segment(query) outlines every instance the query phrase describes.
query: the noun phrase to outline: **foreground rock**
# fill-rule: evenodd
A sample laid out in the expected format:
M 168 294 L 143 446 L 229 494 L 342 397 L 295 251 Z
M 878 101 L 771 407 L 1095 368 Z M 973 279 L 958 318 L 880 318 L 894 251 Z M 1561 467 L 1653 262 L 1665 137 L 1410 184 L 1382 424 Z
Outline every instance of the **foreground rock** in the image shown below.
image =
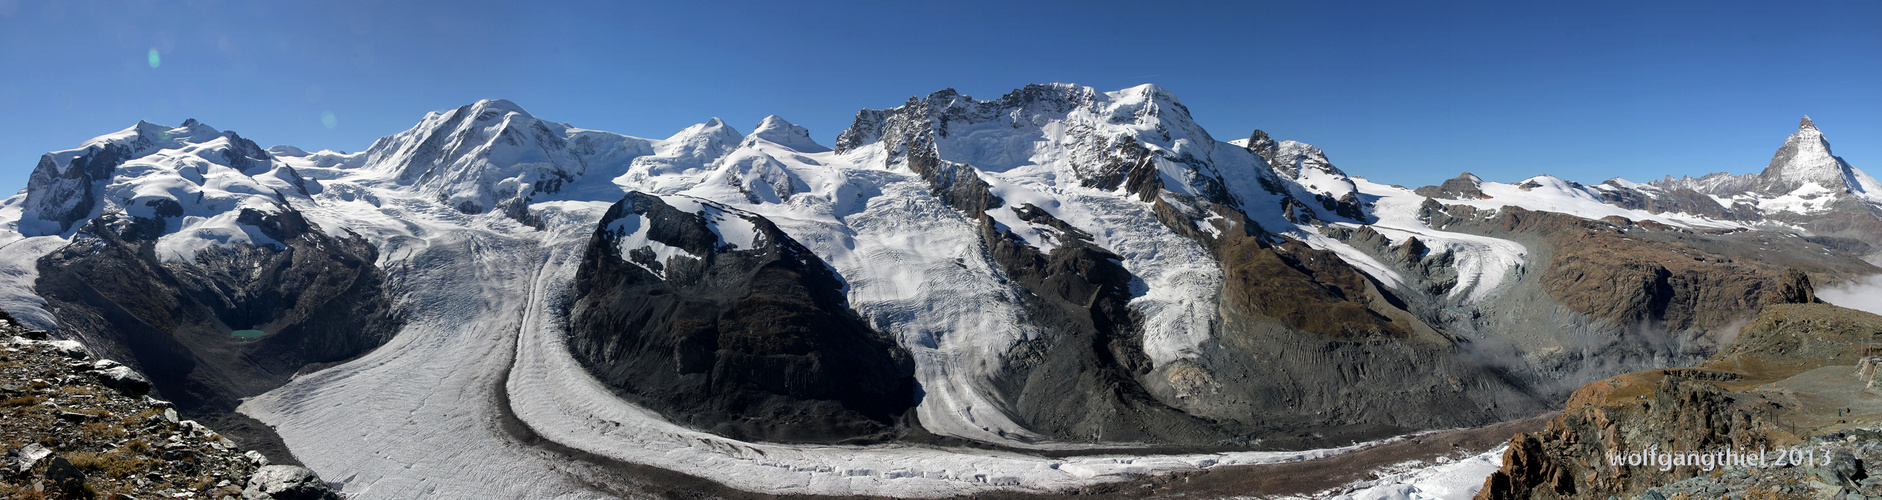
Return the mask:
M 1882 399 L 1871 391 L 1861 369 L 1865 342 L 1882 333 L 1882 316 L 1820 303 L 1785 303 L 1768 305 L 1731 345 L 1699 367 L 1634 372 L 1590 384 L 1573 393 L 1564 412 L 1540 433 L 1515 435 L 1500 470 L 1488 479 L 1478 499 L 1545 498 L 1679 498 L 1721 497 L 1734 491 L 1753 498 L 1845 498 L 1849 494 L 1882 495 L 1882 483 L 1869 478 L 1868 465 L 1882 459 Z M 1762 457 L 1762 464 L 1722 463 L 1729 453 Z M 1780 295 L 1802 301 L 1809 300 L 1807 281 Z M 1780 464 L 1778 452 L 1788 452 Z
M 257 491 L 296 492 L 315 487 L 327 496 L 244 496 L 244 485 L 254 489 L 256 471 L 268 462 L 260 453 L 242 450 L 233 440 L 195 421 L 181 419 L 171 403 L 143 395 L 150 383 L 139 373 L 111 360 L 91 360 L 85 349 L 70 341 L 34 340 L 14 335 L 27 333 L 0 316 L 0 454 L 0 498 L 278 498 L 338 498 L 314 477 L 313 486 Z M 280 483 L 264 477 L 262 485 Z

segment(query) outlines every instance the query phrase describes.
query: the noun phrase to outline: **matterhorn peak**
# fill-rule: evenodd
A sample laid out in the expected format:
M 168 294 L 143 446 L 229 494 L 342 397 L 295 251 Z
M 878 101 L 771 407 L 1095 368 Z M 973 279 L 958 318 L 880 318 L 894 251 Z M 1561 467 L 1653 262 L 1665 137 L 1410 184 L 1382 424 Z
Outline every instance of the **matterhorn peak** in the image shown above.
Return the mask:
M 824 152 L 830 150 L 811 139 L 807 128 L 792 123 L 776 115 L 768 115 L 748 137 L 766 140 L 804 153 Z
M 1847 192 L 1853 184 L 1849 180 L 1852 175 L 1850 166 L 1832 153 L 1829 142 L 1810 118 L 1806 115 L 1800 121 L 1798 130 L 1789 136 L 1783 146 L 1779 148 L 1765 170 L 1759 175 L 1758 190 L 1766 194 L 1777 195 L 1791 192 L 1813 183 L 1835 192 Z

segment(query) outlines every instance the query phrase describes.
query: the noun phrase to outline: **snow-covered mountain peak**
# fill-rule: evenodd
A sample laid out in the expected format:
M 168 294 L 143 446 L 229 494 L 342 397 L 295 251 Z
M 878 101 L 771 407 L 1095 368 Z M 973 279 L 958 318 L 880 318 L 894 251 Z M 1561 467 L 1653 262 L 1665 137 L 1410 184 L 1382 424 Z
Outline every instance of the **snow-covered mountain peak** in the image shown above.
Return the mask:
M 748 137 L 765 140 L 803 153 L 814 153 L 831 150 L 817 143 L 810 137 L 808 129 L 802 126 L 791 123 L 776 115 L 771 115 L 766 117 Z
M 1143 154 L 1153 151 L 1172 159 L 1190 156 L 1181 162 L 1207 163 L 1218 143 L 1190 118 L 1188 111 L 1166 91 L 1150 85 L 1103 93 L 1091 87 L 1057 83 L 1028 85 L 994 100 L 978 100 L 945 88 L 924 98 L 913 98 L 898 108 L 860 111 L 853 125 L 839 136 L 836 151 L 845 152 L 881 142 L 892 161 L 900 155 L 932 152 L 949 161 L 967 164 L 984 171 L 1004 171 L 1031 165 L 1075 166 L 1070 178 L 1092 185 L 1113 185 L 1108 177 L 1124 164 L 1141 161 Z M 1100 162 L 1097 156 L 1123 155 Z M 1099 163 L 1107 163 L 1107 168 L 1091 169 Z
M 537 194 L 557 193 L 571 181 L 588 172 L 587 156 L 611 151 L 624 136 L 573 131 L 566 125 L 538 119 L 511 101 L 492 98 L 446 111 L 430 113 L 415 127 L 378 141 L 365 154 L 364 167 L 405 188 L 433 197 L 467 214 L 501 210 L 519 221 L 529 222 L 524 207 Z
M 1147 83 L 1121 90 L 1120 93 L 1140 96 L 1146 98 L 1180 104 L 1180 102 L 1176 96 L 1163 87 L 1153 84 Z
M 173 140 L 188 143 L 205 142 L 221 135 L 221 131 L 200 122 L 193 118 L 189 118 L 178 126 L 168 130 L 166 135 Z
M 1617 189 L 1634 192 L 1638 194 L 1616 193 L 1616 198 L 1625 204 L 1665 205 L 1661 209 L 1676 209 L 1712 218 L 1728 220 L 1752 220 L 1784 213 L 1807 216 L 1823 213 L 1846 200 L 1882 205 L 1882 183 L 1833 154 L 1824 134 L 1809 116 L 1804 116 L 1762 172 L 1737 175 L 1721 172 L 1698 177 L 1667 178 L 1650 182 L 1646 186 L 1611 184 Z M 1712 197 L 1704 200 L 1690 192 Z
M 742 141 L 744 136 L 718 118 L 714 117 L 707 121 L 687 127 L 665 140 L 664 144 L 658 147 L 658 155 L 663 156 L 702 158 L 709 160 L 721 156 L 735 148 Z
M 480 121 L 493 119 L 500 116 L 510 114 L 517 114 L 530 119 L 536 118 L 514 102 L 503 99 L 483 99 L 471 105 L 471 109 Z
M 1793 192 L 1812 183 L 1835 192 L 1850 192 L 1860 190 L 1861 186 L 1852 167 L 1831 152 L 1830 145 L 1824 135 L 1807 116 L 1800 121 L 1799 129 L 1788 137 L 1785 143 L 1774 155 L 1770 163 L 1760 176 L 1759 191 L 1769 195 L 1779 195 Z
M 220 139 L 229 138 L 227 145 L 237 147 L 236 154 L 262 160 L 266 159 L 265 151 L 242 138 L 237 133 L 218 130 L 194 119 L 188 119 L 179 126 L 171 127 L 140 120 L 137 124 L 117 132 L 96 137 L 81 144 L 78 148 L 51 153 L 54 162 L 63 164 L 93 148 L 118 147 L 121 154 L 140 156 L 159 149 L 186 147 L 193 144 L 208 147 L 221 146 L 210 144 Z
M 277 215 L 290 210 L 286 204 L 308 201 L 310 189 L 317 190 L 319 185 L 300 176 L 292 167 L 276 161 L 268 152 L 233 132 L 221 131 L 192 119 L 174 128 L 142 122 L 124 130 L 85 142 L 82 148 L 46 154 L 30 178 L 17 227 L 23 235 L 70 235 L 94 219 L 125 239 L 154 238 L 157 256 L 166 261 L 190 261 L 201 249 L 236 244 L 281 246 L 276 237 L 288 235 Z

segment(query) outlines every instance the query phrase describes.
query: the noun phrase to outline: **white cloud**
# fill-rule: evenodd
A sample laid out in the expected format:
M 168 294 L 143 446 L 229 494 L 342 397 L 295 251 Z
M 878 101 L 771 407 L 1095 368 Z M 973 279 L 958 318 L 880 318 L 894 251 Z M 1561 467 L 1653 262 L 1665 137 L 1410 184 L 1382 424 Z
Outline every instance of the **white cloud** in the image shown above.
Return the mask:
M 1874 275 L 1859 279 L 1851 283 L 1841 284 L 1820 288 L 1817 292 L 1817 296 L 1824 301 L 1840 306 L 1878 314 L 1882 314 L 1882 275 Z

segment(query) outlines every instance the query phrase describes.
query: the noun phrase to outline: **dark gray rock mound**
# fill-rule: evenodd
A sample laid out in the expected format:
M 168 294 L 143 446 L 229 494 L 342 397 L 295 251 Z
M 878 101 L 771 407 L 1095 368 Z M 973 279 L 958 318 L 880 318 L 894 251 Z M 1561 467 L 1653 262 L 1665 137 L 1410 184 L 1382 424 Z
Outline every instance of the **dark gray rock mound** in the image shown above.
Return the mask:
M 699 212 L 684 211 L 655 196 L 634 192 L 608 210 L 589 244 L 575 284 L 575 298 L 568 311 L 570 348 L 589 371 L 624 397 L 656 410 L 671 420 L 739 439 L 811 442 L 873 441 L 893 437 L 897 421 L 915 403 L 913 365 L 909 355 L 847 308 L 841 280 L 827 265 L 764 218 L 701 202 Z M 739 244 L 739 231 L 751 231 L 749 244 Z
M 1481 179 L 1474 175 L 1466 172 L 1455 178 L 1450 179 L 1438 186 L 1424 186 L 1413 191 L 1417 194 L 1431 198 L 1454 199 L 1484 199 L 1489 197 L 1480 190 Z

